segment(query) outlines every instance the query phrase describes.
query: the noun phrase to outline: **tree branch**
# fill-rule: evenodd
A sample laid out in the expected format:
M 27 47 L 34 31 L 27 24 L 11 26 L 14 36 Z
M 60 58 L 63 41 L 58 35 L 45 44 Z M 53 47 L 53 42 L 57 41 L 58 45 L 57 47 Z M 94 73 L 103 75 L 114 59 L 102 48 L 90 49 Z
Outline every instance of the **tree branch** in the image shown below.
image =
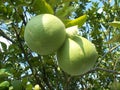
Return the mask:
M 95 67 L 97 68 L 94 68 L 90 70 L 89 71 L 82 74 L 79 76 L 83 76 L 90 73 L 97 71 L 102 71 L 115 74 L 120 74 L 120 72 L 114 70 L 106 69 L 99 67 Z
M 116 74 L 120 74 L 120 72 L 114 70 L 106 69 L 98 67 L 97 66 L 96 70 L 104 71 L 110 73 Z
M 70 75 L 67 79 L 66 83 L 64 87 L 64 90 L 68 90 L 69 88 L 69 84 L 71 80 L 72 77 Z
M 36 71 L 34 73 L 34 69 L 33 69 L 28 57 L 27 58 L 27 53 L 25 51 L 20 38 L 18 33 L 17 32 L 16 28 L 13 24 L 13 27 L 15 31 L 16 35 L 19 45 L 18 45 L 22 52 L 23 52 L 25 59 L 28 63 L 32 72 L 33 76 L 34 76 L 36 81 L 40 86 L 42 90 L 45 90 L 44 86 L 42 85 L 40 80 L 37 76 Z
M 105 57 L 106 55 L 114 50 L 120 46 L 120 44 L 118 44 L 118 45 L 112 48 L 107 52 L 103 55 L 99 62 L 97 63 L 95 67 L 97 67 L 100 62 L 101 64 L 101 62 Z
M 54 90 L 52 87 L 52 86 L 49 81 L 47 77 L 46 71 L 44 65 L 43 68 L 43 74 L 44 78 L 43 79 L 46 84 L 50 90 Z
M 6 39 L 13 43 L 16 43 L 11 39 L 0 29 L 0 35 Z

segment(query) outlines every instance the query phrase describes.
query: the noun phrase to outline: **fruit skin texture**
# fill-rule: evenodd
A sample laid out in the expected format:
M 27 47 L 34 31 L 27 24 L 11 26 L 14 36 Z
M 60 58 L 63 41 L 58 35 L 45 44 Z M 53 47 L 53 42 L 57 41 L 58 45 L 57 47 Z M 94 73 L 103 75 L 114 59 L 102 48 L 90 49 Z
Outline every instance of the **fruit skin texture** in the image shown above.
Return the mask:
M 97 53 L 94 45 L 89 41 L 83 37 L 79 36 L 75 36 L 75 37 L 71 39 L 72 38 L 66 38 L 64 45 L 58 50 L 57 54 L 58 64 L 61 69 L 62 67 L 62 70 L 71 75 L 74 76 L 82 74 L 86 72 L 93 67 L 96 61 L 97 57 Z
M 42 55 L 47 55 L 57 51 L 61 46 L 64 42 L 66 35 L 65 27 L 63 23 L 60 19 L 53 15 L 49 14 L 43 14 L 36 16 L 31 19 L 27 24 L 25 29 L 24 38 L 27 44 L 31 49 L 32 50 Z

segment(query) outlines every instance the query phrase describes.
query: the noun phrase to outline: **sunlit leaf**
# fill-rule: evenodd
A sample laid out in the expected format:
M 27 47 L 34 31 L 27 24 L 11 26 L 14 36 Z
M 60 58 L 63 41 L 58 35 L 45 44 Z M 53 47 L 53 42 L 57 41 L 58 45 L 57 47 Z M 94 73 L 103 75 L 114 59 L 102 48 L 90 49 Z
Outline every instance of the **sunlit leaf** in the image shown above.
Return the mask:
M 5 20 L 4 23 L 7 24 L 7 25 L 12 23 L 12 21 L 10 20 Z
M 78 27 L 81 27 L 85 22 L 87 18 L 87 15 L 82 15 L 84 16 L 81 16 L 73 20 L 72 20 L 66 24 L 66 28 L 67 27 L 78 25 Z
M 50 5 L 44 0 L 34 0 L 33 5 L 32 3 L 33 9 L 36 13 L 37 11 L 37 14 L 41 14 L 46 13 L 54 14 L 54 12 Z
M 116 42 L 120 42 L 120 34 L 116 35 L 108 41 L 106 43 L 108 44 Z
M 0 77 L 6 77 L 11 75 L 9 71 L 7 70 L 9 69 L 3 69 L 5 68 L 1 69 L 0 70 Z
M 114 22 L 110 22 L 109 25 L 117 28 L 120 28 L 120 21 L 112 21 Z
M 13 86 L 11 86 L 10 85 L 9 90 L 13 90 Z
M 68 18 L 67 17 L 67 15 L 68 17 L 75 8 L 74 7 L 69 5 L 69 3 L 64 3 L 63 7 L 58 9 L 56 13 L 56 17 L 57 16 L 62 19 Z
M 8 81 L 4 81 L 0 83 L 0 90 L 5 90 L 5 89 L 3 89 L 3 88 L 9 87 L 10 83 Z M 2 89 L 1 89 L 2 88 Z

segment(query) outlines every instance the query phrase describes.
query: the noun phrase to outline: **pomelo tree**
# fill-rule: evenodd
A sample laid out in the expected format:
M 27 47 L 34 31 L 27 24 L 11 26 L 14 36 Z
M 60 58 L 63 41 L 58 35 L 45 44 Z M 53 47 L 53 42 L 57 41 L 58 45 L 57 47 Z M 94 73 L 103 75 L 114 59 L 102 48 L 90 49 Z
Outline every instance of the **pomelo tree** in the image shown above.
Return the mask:
M 120 4 L 119 0 L 1 0 L 0 3 L 0 90 L 111 90 L 116 90 L 120 88 L 119 78 L 120 74 L 119 70 L 120 62 L 119 58 L 120 58 L 119 46 L 120 46 L 119 42 L 120 34 Z M 57 18 L 59 23 L 57 25 L 55 19 L 51 20 L 51 17 L 43 18 L 36 18 L 33 22 L 29 24 L 29 23 L 34 17 L 45 14 L 49 14 Z M 47 23 L 48 27 L 46 26 L 50 31 L 42 33 L 42 35 L 40 30 L 46 30 L 42 24 L 47 22 L 49 19 L 51 23 Z M 37 25 L 43 26 L 38 30 L 34 36 L 33 32 L 37 29 Z M 30 30 L 29 34 L 25 34 L 27 28 L 28 32 Z M 42 55 L 41 50 L 45 52 L 43 53 L 47 53 Z M 39 37 L 39 31 L 41 35 Z M 82 54 L 82 57 L 78 56 Z M 66 62 L 67 59 L 70 62 Z M 60 23 L 62 26 L 59 27 Z M 53 32 L 55 32 L 55 37 Z M 53 49 L 52 53 L 48 53 L 52 51 Z M 32 29 L 34 26 L 34 30 Z M 50 39 L 52 36 L 52 40 Z M 45 42 L 45 44 L 42 43 Z M 45 47 L 45 49 L 42 48 Z M 82 61 L 78 60 L 84 60 Z

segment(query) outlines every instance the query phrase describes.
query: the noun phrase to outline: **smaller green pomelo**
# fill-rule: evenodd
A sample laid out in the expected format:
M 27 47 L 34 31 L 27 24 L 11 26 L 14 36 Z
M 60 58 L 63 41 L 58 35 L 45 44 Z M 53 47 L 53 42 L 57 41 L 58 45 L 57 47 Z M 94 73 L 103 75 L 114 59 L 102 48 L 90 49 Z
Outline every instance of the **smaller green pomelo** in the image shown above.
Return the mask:
M 71 39 L 72 38 L 67 38 L 65 41 L 65 42 L 62 47 L 58 50 L 57 54 L 58 64 L 61 69 L 67 73 L 71 75 L 79 75 L 84 73 L 91 69 L 94 65 L 96 61 L 97 57 L 97 53 L 94 45 L 89 41 L 83 37 L 79 36 L 75 36 L 75 37 Z
M 37 84 L 34 86 L 34 90 L 41 90 L 40 86 Z
M 53 15 L 49 14 L 43 14 L 36 16 L 31 19 L 27 24 L 25 29 L 24 38 L 27 44 L 31 49 L 32 50 L 42 55 L 47 55 L 57 51 L 61 46 L 64 42 L 66 35 L 65 27 L 63 23 L 60 19 Z

